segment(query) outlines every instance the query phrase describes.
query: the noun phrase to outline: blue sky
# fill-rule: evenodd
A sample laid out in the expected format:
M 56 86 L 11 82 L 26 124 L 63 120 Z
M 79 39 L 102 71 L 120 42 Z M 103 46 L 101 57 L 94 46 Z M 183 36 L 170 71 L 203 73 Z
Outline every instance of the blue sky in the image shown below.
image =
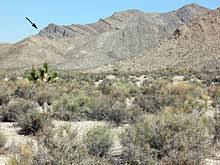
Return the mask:
M 215 8 L 220 7 L 220 0 L 157 0 L 91 0 L 79 0 L 81 1 L 73 0 L 2 0 L 0 4 L 0 42 L 16 42 L 30 35 L 38 34 L 39 30 L 35 30 L 25 19 L 25 17 L 28 17 L 36 23 L 40 29 L 46 27 L 49 23 L 53 23 L 62 25 L 75 24 L 82 24 L 94 22 L 101 18 L 109 16 L 113 13 L 117 11 L 125 10 L 130 9 L 139 9 L 146 12 L 166 12 L 174 10 L 179 8 L 186 4 L 193 3 L 193 2 L 211 9 Z

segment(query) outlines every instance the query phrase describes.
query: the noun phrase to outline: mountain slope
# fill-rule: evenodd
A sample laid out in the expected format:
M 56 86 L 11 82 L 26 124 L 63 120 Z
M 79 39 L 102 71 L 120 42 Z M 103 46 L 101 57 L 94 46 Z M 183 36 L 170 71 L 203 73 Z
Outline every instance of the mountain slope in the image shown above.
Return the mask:
M 117 68 L 120 70 L 133 70 L 137 71 L 144 70 L 150 70 L 168 66 L 180 66 L 196 68 L 214 68 L 219 67 L 220 63 L 220 7 L 205 16 L 194 20 L 182 26 L 175 31 L 173 35 L 172 39 L 164 43 L 158 47 L 152 50 L 147 51 L 142 55 L 138 57 L 119 62 L 112 65 L 106 66 L 102 68 L 98 68 L 93 71 L 102 70 L 111 70 Z
M 172 12 L 166 13 L 146 13 L 136 10 L 132 10 L 116 13 L 111 16 L 101 20 L 94 24 L 61 26 L 51 24 L 40 32 L 39 35 L 30 37 L 10 46 L 10 48 L 0 52 L 0 68 L 6 68 L 29 67 L 32 65 L 38 65 L 47 60 L 52 65 L 60 69 L 88 69 L 108 64 L 133 57 L 145 51 L 156 47 L 164 41 L 170 38 L 175 30 L 179 27 L 198 17 L 206 15 L 210 10 L 195 4 L 191 4 Z
M 73 49 L 66 54 L 67 60 L 63 63 L 58 66 L 60 68 L 66 69 L 74 67 L 78 69 L 82 69 L 93 68 L 97 66 L 100 66 L 128 58 L 133 57 L 142 52 L 153 47 L 155 47 L 171 36 L 176 28 L 199 16 L 207 14 L 208 10 L 194 4 L 183 7 L 176 11 L 164 14 L 152 13 L 151 14 L 138 11 L 129 11 L 116 13 L 111 17 L 106 19 L 107 22 L 113 26 L 116 30 L 112 30 L 105 32 L 99 34 L 98 36 L 90 37 L 88 42 L 77 49 Z M 120 22 L 114 23 L 119 20 L 123 20 Z

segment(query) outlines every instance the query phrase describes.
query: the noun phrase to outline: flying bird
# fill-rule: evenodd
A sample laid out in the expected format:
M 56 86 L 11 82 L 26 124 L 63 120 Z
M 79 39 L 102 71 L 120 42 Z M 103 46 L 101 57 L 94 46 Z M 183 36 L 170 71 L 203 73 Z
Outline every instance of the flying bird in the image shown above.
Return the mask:
M 38 28 L 35 23 L 34 23 L 27 17 L 25 18 L 31 23 L 34 28 L 38 29 Z

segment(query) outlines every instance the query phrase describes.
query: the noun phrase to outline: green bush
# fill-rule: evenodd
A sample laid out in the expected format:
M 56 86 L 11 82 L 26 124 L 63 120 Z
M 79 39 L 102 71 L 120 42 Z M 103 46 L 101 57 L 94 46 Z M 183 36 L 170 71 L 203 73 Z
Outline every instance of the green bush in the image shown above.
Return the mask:
M 0 133 L 0 149 L 4 147 L 6 143 L 6 139 L 5 135 L 1 132 Z
M 86 145 L 87 149 L 88 147 L 89 154 L 100 157 L 102 157 L 106 156 L 109 150 L 113 143 L 112 139 L 112 135 L 109 128 L 105 126 L 99 126 L 94 128 L 93 128 L 87 132 L 86 137 L 85 135 L 84 141 Z
M 7 106 L 3 106 L 0 110 L 0 121 L 5 122 L 15 122 L 17 121 L 25 115 L 26 113 L 34 111 L 36 107 L 36 105 L 33 101 L 29 100 L 25 100 L 25 99 L 18 98 L 10 102 Z
M 110 97 L 114 98 L 116 100 L 121 101 L 121 102 L 126 100 L 126 98 L 128 98 L 132 97 L 137 90 L 137 86 L 133 83 L 125 79 L 115 80 L 104 79 L 99 85 L 98 89 L 104 94 L 109 96 Z
M 195 84 L 187 82 L 180 82 L 176 84 L 168 80 L 161 79 L 159 80 L 154 80 L 156 81 L 146 83 L 140 90 L 140 92 L 136 94 L 135 101 L 134 99 L 134 104 L 140 107 L 143 111 L 152 113 L 159 112 L 165 108 L 167 107 L 171 107 L 180 111 L 181 112 L 191 113 L 194 109 L 195 110 L 199 111 L 207 108 L 207 102 L 208 98 L 207 91 L 200 86 L 199 84 Z
M 114 82 L 114 80 L 111 80 L 106 78 L 104 79 L 103 80 L 99 85 L 99 87 L 98 87 L 101 92 L 106 95 L 108 95 L 109 94 L 111 89 L 110 88 L 111 86 Z
M 219 143 L 220 139 L 220 114 L 219 110 L 217 110 L 214 115 L 214 142 Z
M 148 82 L 145 84 L 143 86 L 140 90 L 141 91 L 137 93 L 135 97 L 134 104 L 140 107 L 143 111 L 153 113 L 160 111 L 161 111 L 162 107 L 165 106 L 172 104 L 172 101 L 174 101 L 174 99 L 166 93 L 165 94 L 165 90 L 162 89 L 168 84 L 169 81 L 165 80 L 156 80 L 152 82 Z
M 23 116 L 23 117 L 18 119 L 17 124 L 21 128 L 19 132 L 20 134 L 25 135 L 32 135 L 30 134 L 37 135 L 35 134 L 41 131 L 42 132 L 50 126 L 52 127 L 52 123 L 47 114 L 33 113 L 28 113 Z
M 10 96 L 6 93 L 0 93 L 0 106 L 2 106 L 8 104 L 10 100 Z
M 14 95 L 15 97 L 19 97 L 25 99 L 31 99 L 35 96 L 36 92 L 36 90 L 34 84 L 30 83 L 27 79 L 26 83 L 25 81 L 23 82 L 17 82 L 15 92 L 14 90 Z
M 52 115 L 55 119 L 56 118 L 68 121 L 69 120 L 86 120 L 84 119 L 91 120 L 105 120 L 113 123 L 119 125 L 125 122 L 127 122 L 135 119 L 141 112 L 138 107 L 132 108 L 128 108 L 124 102 L 115 101 L 113 98 L 108 97 L 104 95 L 99 95 L 93 94 L 91 95 L 79 94 L 77 95 L 66 95 L 64 96 L 59 100 L 53 103 L 53 107 L 54 111 Z
M 6 79 L 5 78 L 6 74 L 6 71 L 4 70 L 0 70 L 0 80 Z
M 35 101 L 36 99 L 36 102 L 40 105 L 38 106 L 42 106 L 46 103 L 49 105 L 51 105 L 53 101 L 53 93 L 51 93 L 47 91 L 41 91 L 37 93 L 34 99 Z
M 71 130 L 69 126 L 65 126 L 67 127 L 61 127 L 52 131 L 47 131 L 48 133 L 44 132 L 43 135 L 45 136 L 40 136 L 39 140 L 39 152 L 32 158 L 33 160 L 33 164 L 52 164 L 57 165 L 61 164 L 92 165 L 104 165 L 102 164 L 108 165 L 109 163 L 107 159 L 103 158 L 96 157 L 88 154 L 88 152 L 84 145 L 79 142 L 77 135 L 78 134 L 75 130 Z
M 57 89 L 55 87 L 45 86 L 41 86 L 43 87 L 39 87 L 36 91 L 36 93 L 34 97 L 33 96 L 33 100 L 39 104 L 41 106 L 43 106 L 46 102 L 48 106 L 49 105 L 50 105 L 56 100 L 54 99 L 58 99 L 59 98 L 59 94 Z
M 220 104 L 220 87 L 218 86 L 212 86 L 208 88 L 208 91 L 209 95 L 213 100 L 213 105 L 214 107 L 218 107 Z
M 124 103 L 119 102 L 107 97 L 103 97 L 96 100 L 96 104 L 95 105 L 87 114 L 88 118 L 94 119 L 97 120 L 104 120 L 112 122 L 117 124 L 118 125 L 125 121 L 126 121 L 127 117 L 127 113 L 126 104 Z
M 161 115 L 151 115 L 145 118 L 144 120 L 137 123 L 122 134 L 122 140 L 124 155 L 125 160 L 130 164 L 148 164 L 151 162 L 167 162 L 164 164 L 199 164 L 207 155 L 211 149 L 211 143 L 213 139 L 211 122 L 206 118 L 199 116 L 180 115 L 176 115 L 171 113 L 166 113 Z
M 66 95 L 61 98 L 61 99 L 56 101 L 53 105 L 54 109 L 54 113 L 53 115 L 54 117 L 58 117 L 59 119 L 68 120 L 76 120 L 85 119 L 87 118 L 87 114 L 91 109 L 91 108 L 95 106 L 96 102 L 95 101 L 96 98 L 83 94 L 78 94 L 80 95 Z

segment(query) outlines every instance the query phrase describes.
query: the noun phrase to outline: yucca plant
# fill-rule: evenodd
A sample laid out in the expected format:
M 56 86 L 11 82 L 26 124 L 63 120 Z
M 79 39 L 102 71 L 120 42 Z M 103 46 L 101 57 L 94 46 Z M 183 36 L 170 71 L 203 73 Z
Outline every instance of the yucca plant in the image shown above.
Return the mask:
M 38 73 L 37 75 L 37 71 L 34 66 L 33 64 L 29 77 L 27 78 L 31 81 L 37 81 L 39 77 Z
M 51 75 L 51 78 L 54 80 L 56 80 L 58 76 L 58 73 L 54 71 L 53 71 Z
M 43 63 L 43 68 L 45 71 L 45 73 L 48 73 L 48 63 L 46 62 Z
M 45 70 L 41 68 L 38 69 L 39 72 L 39 76 L 41 80 L 43 80 L 45 75 Z
M 38 71 L 36 70 L 34 66 L 33 66 L 29 76 L 28 77 L 29 80 L 32 81 L 37 81 L 39 79 L 45 82 L 53 82 L 57 81 L 58 74 L 56 74 L 58 73 L 54 71 L 51 73 L 49 73 L 48 64 L 46 61 L 44 64 L 43 62 L 43 67 L 38 68 Z

